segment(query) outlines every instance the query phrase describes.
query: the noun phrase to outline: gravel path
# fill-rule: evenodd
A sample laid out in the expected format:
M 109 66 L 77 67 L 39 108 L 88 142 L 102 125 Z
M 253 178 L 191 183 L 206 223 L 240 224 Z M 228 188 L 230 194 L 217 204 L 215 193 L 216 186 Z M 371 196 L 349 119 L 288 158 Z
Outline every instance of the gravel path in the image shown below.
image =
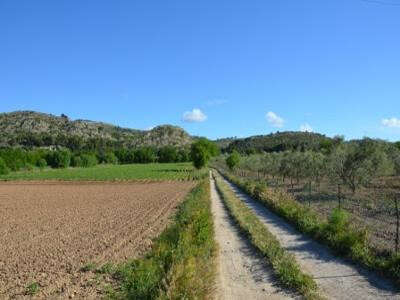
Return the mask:
M 216 190 L 214 179 L 211 179 L 211 189 L 212 209 L 214 217 L 216 239 L 219 245 L 219 260 L 217 290 L 217 299 L 225 299 L 229 300 L 242 299 L 291 299 L 291 295 L 284 293 L 277 285 L 271 268 L 265 264 L 265 259 L 257 255 L 255 250 L 246 238 L 242 236 L 230 217 L 223 203 Z
M 302 234 L 295 229 L 281 218 L 274 214 L 261 204 L 242 192 L 233 184 L 225 180 L 225 181 L 234 191 L 236 195 L 250 207 L 268 228 L 278 239 L 283 247 L 288 251 L 294 254 L 302 269 L 314 277 L 322 292 L 325 295 L 330 299 L 400 299 L 400 294 L 395 292 L 395 287 L 391 282 L 380 277 L 364 269 L 357 267 L 346 261 L 333 255 L 327 247 L 323 246 Z

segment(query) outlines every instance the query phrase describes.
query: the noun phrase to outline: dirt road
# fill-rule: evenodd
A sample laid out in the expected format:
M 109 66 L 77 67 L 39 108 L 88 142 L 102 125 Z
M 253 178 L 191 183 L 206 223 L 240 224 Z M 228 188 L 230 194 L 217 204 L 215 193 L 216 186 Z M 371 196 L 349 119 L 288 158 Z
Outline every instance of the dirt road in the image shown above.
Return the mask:
M 237 187 L 225 180 L 226 183 L 232 188 L 236 195 L 252 209 L 260 219 L 277 238 L 285 249 L 295 255 L 297 261 L 305 272 L 313 276 L 323 294 L 329 299 L 400 299 L 400 294 L 395 292 L 395 287 L 391 282 L 361 268 L 356 267 L 342 259 L 334 256 L 330 250 L 300 233 L 282 219 L 242 192 Z
M 255 250 L 251 245 L 246 238 L 242 236 L 234 224 L 216 190 L 215 183 L 211 177 L 211 189 L 212 209 L 214 217 L 216 239 L 219 246 L 219 262 L 217 284 L 217 299 L 235 300 L 236 299 L 293 299 L 293 295 L 284 292 L 278 287 L 271 268 L 265 263 L 265 259 L 257 255 Z

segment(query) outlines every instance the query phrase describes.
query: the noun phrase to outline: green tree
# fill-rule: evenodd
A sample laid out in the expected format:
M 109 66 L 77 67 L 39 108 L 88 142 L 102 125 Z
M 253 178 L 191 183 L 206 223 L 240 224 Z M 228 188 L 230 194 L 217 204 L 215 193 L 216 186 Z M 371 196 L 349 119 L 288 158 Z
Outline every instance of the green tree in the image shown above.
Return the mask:
M 226 164 L 228 165 L 229 169 L 234 170 L 240 162 L 240 157 L 239 153 L 235 150 L 226 158 Z
M 176 148 L 172 146 L 166 146 L 161 148 L 160 148 L 158 152 L 158 162 L 162 163 L 166 163 L 177 162 L 178 160 L 178 152 Z
M 219 150 L 217 146 L 212 142 L 204 138 L 197 140 L 196 142 L 192 144 L 191 149 L 190 156 L 195 168 L 200 169 L 206 166 L 210 159 L 210 158 L 219 154 Z
M 135 163 L 152 163 L 156 161 L 156 153 L 153 147 L 143 147 L 135 151 L 134 156 Z

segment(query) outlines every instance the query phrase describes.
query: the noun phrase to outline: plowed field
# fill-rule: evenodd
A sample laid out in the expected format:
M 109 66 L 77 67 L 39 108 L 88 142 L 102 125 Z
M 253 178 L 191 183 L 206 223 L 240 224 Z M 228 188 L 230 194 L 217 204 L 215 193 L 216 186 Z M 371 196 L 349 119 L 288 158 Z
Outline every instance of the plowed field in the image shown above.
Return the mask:
M 126 183 L 79 182 L 0 182 L 0 298 L 26 298 L 27 286 L 32 283 L 37 283 L 39 290 L 36 297 L 95 297 L 97 288 L 89 274 L 80 270 L 89 263 L 101 265 L 107 262 L 119 262 L 139 255 L 151 246 L 151 239 L 159 234 L 165 227 L 173 211 L 184 197 L 195 184 L 194 182 Z

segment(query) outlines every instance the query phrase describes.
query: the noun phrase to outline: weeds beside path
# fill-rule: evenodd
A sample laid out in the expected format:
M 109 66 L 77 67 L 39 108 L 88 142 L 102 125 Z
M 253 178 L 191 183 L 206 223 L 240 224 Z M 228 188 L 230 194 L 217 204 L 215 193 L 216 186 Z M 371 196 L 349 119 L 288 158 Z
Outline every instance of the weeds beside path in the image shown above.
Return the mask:
M 256 216 L 233 192 L 220 176 L 215 174 L 216 185 L 225 205 L 233 219 L 240 229 L 249 239 L 251 243 L 264 257 L 265 261 L 271 268 L 281 286 L 288 288 L 295 291 L 304 296 L 305 299 L 319 299 L 323 298 L 318 293 L 316 284 L 310 275 L 301 270 L 294 257 L 282 248 L 278 240 Z
M 400 295 L 396 293 L 396 287 L 388 280 L 382 278 L 362 268 L 358 268 L 342 259 L 337 257 L 327 248 L 321 245 L 300 233 L 292 226 L 270 211 L 262 204 L 254 200 L 242 192 L 227 180 L 226 182 L 238 197 L 247 205 L 278 239 L 284 248 L 295 255 L 296 259 L 301 266 L 303 270 L 307 270 L 314 278 L 323 292 L 328 298 L 337 299 L 400 299 Z
M 168 227 L 154 243 L 153 248 L 144 259 L 140 259 L 125 263 L 108 271 L 117 279 L 118 288 L 108 292 L 111 299 L 208 299 L 214 290 L 215 260 L 215 250 L 214 231 L 210 205 L 210 188 L 208 180 L 204 180 L 190 192 L 180 207 L 173 224 Z

